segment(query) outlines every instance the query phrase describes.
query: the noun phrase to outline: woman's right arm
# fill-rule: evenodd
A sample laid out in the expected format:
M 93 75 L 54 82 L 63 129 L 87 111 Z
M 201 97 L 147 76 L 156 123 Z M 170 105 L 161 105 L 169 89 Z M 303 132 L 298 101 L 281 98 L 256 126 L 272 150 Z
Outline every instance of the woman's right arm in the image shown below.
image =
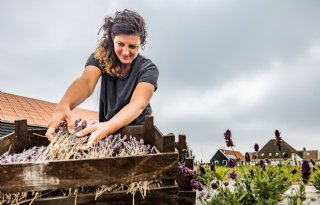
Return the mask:
M 80 104 L 87 98 L 92 94 L 99 79 L 101 75 L 100 69 L 95 66 L 87 66 L 81 76 L 74 81 L 69 87 L 61 100 L 58 104 L 55 110 L 52 115 L 51 121 L 46 132 L 46 136 L 50 139 L 53 137 L 52 135 L 62 122 L 67 122 L 69 132 L 72 132 L 74 128 L 74 121 L 71 116 L 70 113 L 74 108 Z

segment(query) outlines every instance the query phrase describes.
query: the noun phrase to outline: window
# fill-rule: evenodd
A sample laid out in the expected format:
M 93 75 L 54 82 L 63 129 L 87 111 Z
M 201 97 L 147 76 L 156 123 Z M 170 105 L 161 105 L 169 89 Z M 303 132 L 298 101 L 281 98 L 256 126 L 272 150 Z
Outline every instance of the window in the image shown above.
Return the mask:
M 275 156 L 279 156 L 279 153 L 275 153 Z
M 269 153 L 269 157 L 272 156 L 272 153 Z
M 261 157 L 265 156 L 264 155 L 264 153 L 261 153 Z

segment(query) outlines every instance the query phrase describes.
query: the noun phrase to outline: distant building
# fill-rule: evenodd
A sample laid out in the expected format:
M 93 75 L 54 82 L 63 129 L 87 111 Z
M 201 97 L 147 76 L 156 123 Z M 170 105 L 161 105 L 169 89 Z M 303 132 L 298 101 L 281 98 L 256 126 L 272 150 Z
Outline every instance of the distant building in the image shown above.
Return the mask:
M 222 165 L 226 165 L 229 159 L 232 159 L 237 161 L 241 161 L 241 162 L 245 161 L 245 159 L 243 155 L 238 151 L 229 150 L 223 149 L 218 149 L 216 153 L 213 156 L 210 161 L 210 163 L 212 163 Z
M 273 162 L 275 162 L 282 161 L 284 157 L 284 153 L 288 154 L 288 159 L 295 163 L 301 162 L 303 160 L 308 160 L 312 159 L 315 160 L 319 160 L 319 154 L 318 150 L 306 150 L 306 148 L 302 148 L 304 149 L 300 151 L 298 151 L 285 141 L 282 139 L 281 147 L 281 151 L 279 148 L 276 144 L 276 139 L 271 139 L 254 155 L 254 159 L 268 159 Z
M 14 121 L 26 119 L 28 124 L 28 128 L 46 128 L 49 123 L 51 119 L 51 116 L 57 104 L 45 101 L 30 98 L 3 92 L 0 91 L 0 138 L 14 131 Z M 98 120 L 98 112 L 93 111 L 85 109 L 77 108 L 72 111 L 71 115 L 76 119 L 91 120 Z

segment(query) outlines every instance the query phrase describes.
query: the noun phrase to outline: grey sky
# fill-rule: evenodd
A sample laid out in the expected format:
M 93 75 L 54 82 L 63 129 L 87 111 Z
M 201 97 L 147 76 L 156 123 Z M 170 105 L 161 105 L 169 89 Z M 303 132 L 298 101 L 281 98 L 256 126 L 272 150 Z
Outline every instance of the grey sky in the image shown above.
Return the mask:
M 224 146 L 223 132 L 230 128 L 237 149 L 243 152 L 253 150 L 253 144 L 258 142 L 261 146 L 274 136 L 274 130 L 279 128 L 284 139 L 296 149 L 319 149 L 320 125 L 320 96 L 319 92 L 320 82 L 320 1 L 284 1 L 222 0 L 144 1 L 60 0 L 52 1 L 30 0 L 2 0 L 0 8 L 0 90 L 6 92 L 54 102 L 58 102 L 71 82 L 80 75 L 87 58 L 97 45 L 99 37 L 97 33 L 105 16 L 126 8 L 138 11 L 146 20 L 149 33 L 146 47 L 141 53 L 155 62 L 160 70 L 159 87 L 151 102 L 154 111 L 155 123 L 163 133 L 186 134 L 189 145 L 198 160 L 208 161 L 217 148 Z M 97 110 L 99 85 L 94 95 L 79 107 Z

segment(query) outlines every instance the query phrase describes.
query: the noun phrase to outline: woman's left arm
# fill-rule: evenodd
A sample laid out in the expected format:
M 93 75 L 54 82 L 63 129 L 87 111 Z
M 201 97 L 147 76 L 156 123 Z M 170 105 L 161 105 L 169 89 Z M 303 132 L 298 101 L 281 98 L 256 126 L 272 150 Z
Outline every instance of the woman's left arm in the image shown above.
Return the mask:
M 137 85 L 133 93 L 129 103 L 125 106 L 113 117 L 109 121 L 93 124 L 89 126 L 83 130 L 77 133 L 77 136 L 84 136 L 91 133 L 91 135 L 86 146 L 82 148 L 85 149 L 90 147 L 93 143 L 100 140 L 116 131 L 125 126 L 129 124 L 141 114 L 146 107 L 150 101 L 155 90 L 155 86 L 150 83 L 146 82 L 141 82 L 137 84 Z

